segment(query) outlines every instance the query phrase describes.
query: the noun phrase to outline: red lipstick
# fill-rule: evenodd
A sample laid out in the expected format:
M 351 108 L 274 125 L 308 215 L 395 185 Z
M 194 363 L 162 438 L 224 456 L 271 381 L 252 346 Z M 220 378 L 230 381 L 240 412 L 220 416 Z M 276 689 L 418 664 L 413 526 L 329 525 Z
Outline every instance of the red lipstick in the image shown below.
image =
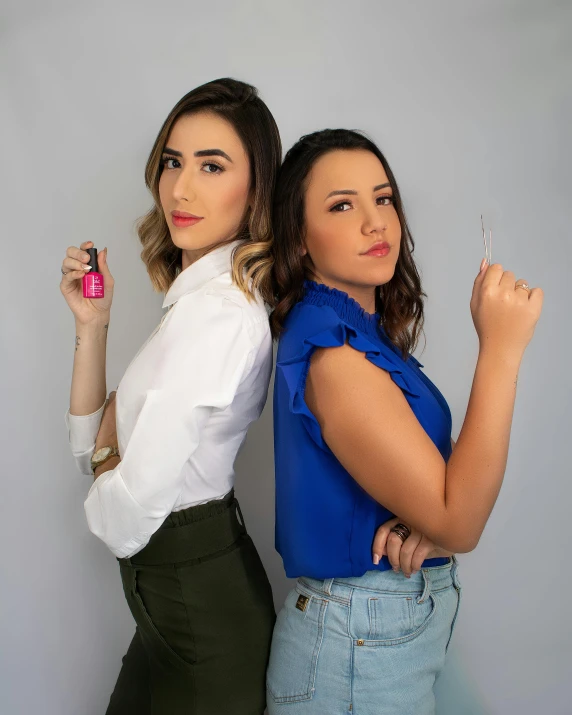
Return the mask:
M 192 226 L 199 222 L 204 217 L 199 217 L 184 211 L 171 211 L 172 218 L 172 222 L 175 227 L 187 227 Z
M 377 242 L 365 253 L 362 255 L 377 257 L 383 257 L 387 255 L 390 251 L 390 245 L 385 241 L 381 242 Z

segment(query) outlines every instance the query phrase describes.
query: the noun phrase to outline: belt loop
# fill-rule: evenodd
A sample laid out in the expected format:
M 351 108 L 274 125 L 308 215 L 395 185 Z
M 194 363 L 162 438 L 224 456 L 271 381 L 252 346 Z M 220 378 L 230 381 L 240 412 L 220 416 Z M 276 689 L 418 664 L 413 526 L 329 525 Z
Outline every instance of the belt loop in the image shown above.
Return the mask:
M 334 577 L 329 579 L 325 579 L 323 583 L 323 587 L 324 591 L 327 595 L 331 595 L 331 588 L 334 581 Z
M 425 585 L 423 592 L 421 596 L 417 601 L 418 605 L 419 604 L 423 603 L 431 593 L 431 583 L 429 575 L 427 569 L 420 569 L 423 576 Z
M 461 583 L 459 579 L 458 572 L 458 560 L 453 553 L 452 558 L 451 576 L 452 576 L 453 583 L 456 589 L 461 589 Z

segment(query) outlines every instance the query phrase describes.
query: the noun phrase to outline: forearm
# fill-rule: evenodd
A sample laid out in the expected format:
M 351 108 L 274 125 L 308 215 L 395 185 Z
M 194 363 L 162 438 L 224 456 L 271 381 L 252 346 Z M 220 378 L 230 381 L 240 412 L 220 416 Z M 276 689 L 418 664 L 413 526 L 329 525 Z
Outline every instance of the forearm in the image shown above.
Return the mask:
M 112 470 L 120 463 L 121 459 L 120 457 L 115 456 L 109 458 L 106 462 L 98 467 L 94 471 L 94 480 L 98 478 L 101 474 L 107 471 Z M 118 446 L 116 445 L 104 445 L 107 446 Z
M 106 351 L 109 317 L 99 322 L 86 325 L 76 323 L 76 331 L 75 348 L 70 400 L 70 413 L 74 415 L 88 415 L 98 410 L 104 403 L 107 395 L 106 382 Z
M 456 540 L 467 547 L 459 550 L 471 551 L 476 546 L 497 499 L 505 473 L 516 391 L 516 386 L 521 357 L 509 355 L 503 356 L 481 349 L 477 364 L 465 419 L 453 452 L 446 465 L 445 496 L 445 508 L 447 513 L 448 531 L 456 536 Z

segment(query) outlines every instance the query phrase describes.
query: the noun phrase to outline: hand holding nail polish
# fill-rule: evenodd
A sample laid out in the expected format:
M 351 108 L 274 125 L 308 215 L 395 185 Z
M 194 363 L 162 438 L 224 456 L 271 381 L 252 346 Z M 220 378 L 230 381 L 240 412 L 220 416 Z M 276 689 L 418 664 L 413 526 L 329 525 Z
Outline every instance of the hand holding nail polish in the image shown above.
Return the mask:
M 68 248 L 61 268 L 62 278 L 60 284 L 60 289 L 75 317 L 77 323 L 84 325 L 95 323 L 108 323 L 109 319 L 114 287 L 114 280 L 107 263 L 107 247 L 98 253 L 92 241 L 85 241 L 78 247 L 72 246 Z

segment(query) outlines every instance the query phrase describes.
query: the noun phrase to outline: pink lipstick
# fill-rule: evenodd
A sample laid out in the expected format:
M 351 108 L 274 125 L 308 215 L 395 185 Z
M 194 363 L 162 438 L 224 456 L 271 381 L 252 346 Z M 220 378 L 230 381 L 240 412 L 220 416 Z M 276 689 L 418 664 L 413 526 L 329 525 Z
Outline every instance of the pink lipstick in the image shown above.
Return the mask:
M 365 253 L 362 255 L 377 257 L 383 257 L 387 255 L 390 251 L 390 246 L 387 242 L 383 241 L 384 242 L 377 242 Z
M 173 226 L 182 228 L 192 226 L 202 220 L 202 217 L 199 217 L 184 211 L 171 211 L 172 219 Z

